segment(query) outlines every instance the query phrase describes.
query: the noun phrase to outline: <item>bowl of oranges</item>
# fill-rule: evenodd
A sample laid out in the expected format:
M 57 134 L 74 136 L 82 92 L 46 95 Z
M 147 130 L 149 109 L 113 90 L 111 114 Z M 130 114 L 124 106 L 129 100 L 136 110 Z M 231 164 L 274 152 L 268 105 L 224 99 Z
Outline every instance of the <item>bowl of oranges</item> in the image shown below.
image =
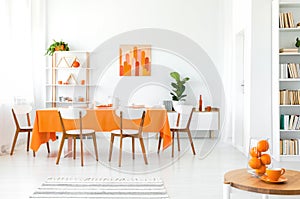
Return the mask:
M 271 163 L 271 159 L 269 147 L 269 143 L 267 139 L 258 140 L 256 139 L 251 139 L 249 147 L 249 153 L 248 168 L 249 173 L 250 173 L 256 176 L 261 176 L 265 174 L 267 168 L 270 167 Z

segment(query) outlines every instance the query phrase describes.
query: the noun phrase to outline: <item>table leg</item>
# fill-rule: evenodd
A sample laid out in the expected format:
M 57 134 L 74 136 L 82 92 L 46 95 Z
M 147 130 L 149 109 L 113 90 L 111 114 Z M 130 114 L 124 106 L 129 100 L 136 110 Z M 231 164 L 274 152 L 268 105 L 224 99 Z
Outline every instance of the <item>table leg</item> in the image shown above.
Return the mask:
M 262 194 L 262 199 L 269 199 L 269 196 L 266 194 Z
M 223 199 L 230 199 L 231 187 L 231 185 L 229 184 L 223 184 Z

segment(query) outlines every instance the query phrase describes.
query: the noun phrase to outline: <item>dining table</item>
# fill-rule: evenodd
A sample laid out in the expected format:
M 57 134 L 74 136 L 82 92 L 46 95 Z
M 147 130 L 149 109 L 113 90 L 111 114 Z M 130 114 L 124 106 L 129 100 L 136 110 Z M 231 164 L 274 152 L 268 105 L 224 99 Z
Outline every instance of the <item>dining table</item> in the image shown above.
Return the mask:
M 30 147 L 33 151 L 37 152 L 42 144 L 46 143 L 51 140 L 54 141 L 57 139 L 56 132 L 62 132 L 62 130 L 58 112 L 61 108 L 46 108 L 44 109 L 37 109 L 33 128 L 31 142 Z M 92 109 L 86 108 L 87 113 L 82 119 L 83 128 L 94 129 L 97 133 L 100 132 L 106 133 L 119 128 L 118 123 L 118 117 L 114 108 L 94 108 Z M 152 108 L 147 108 L 144 122 L 143 133 L 159 133 L 163 139 L 163 150 L 170 146 L 172 141 L 171 136 L 169 123 L 168 116 L 166 109 Z M 79 120 L 64 120 L 66 130 L 70 130 L 74 129 L 79 128 Z M 134 123 L 130 126 L 134 129 L 137 129 L 139 126 Z

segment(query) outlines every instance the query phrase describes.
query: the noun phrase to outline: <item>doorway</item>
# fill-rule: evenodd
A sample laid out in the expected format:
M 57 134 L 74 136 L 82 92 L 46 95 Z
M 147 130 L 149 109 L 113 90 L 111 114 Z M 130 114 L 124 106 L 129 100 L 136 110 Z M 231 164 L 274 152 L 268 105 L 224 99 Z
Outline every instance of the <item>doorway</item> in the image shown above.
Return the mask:
M 234 94 L 232 106 L 233 106 L 232 119 L 232 125 L 233 129 L 232 138 L 232 144 L 239 150 L 243 152 L 244 152 L 245 148 L 244 133 L 244 87 L 245 87 L 244 83 L 244 79 L 245 53 L 245 40 L 244 29 L 236 34 L 235 39 L 234 59 L 233 82 L 233 94 Z

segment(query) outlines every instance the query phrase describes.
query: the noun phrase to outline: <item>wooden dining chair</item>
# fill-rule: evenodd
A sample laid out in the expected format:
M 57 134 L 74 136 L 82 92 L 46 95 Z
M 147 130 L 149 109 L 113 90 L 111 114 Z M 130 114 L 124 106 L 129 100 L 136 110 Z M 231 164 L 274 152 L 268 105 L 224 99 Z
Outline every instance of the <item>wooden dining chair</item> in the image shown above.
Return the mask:
M 10 153 L 10 155 L 13 155 L 14 150 L 18 137 L 19 133 L 27 133 L 27 151 L 29 151 L 30 137 L 30 133 L 32 132 L 33 128 L 33 127 L 31 124 L 30 118 L 30 114 L 32 110 L 32 106 L 28 104 L 22 104 L 18 105 L 14 105 L 12 108 L 12 113 L 16 129 L 12 145 Z M 47 143 L 47 149 L 48 153 L 50 153 L 50 149 L 48 141 Z M 33 155 L 35 158 L 35 153 L 33 150 Z M 25 118 L 26 121 L 22 122 Z
M 60 158 L 64 144 L 65 139 L 70 138 L 74 139 L 73 140 L 73 159 L 76 159 L 76 138 L 80 137 L 80 142 L 81 162 L 81 166 L 85 165 L 83 160 L 84 158 L 83 151 L 83 136 L 91 136 L 93 140 L 94 147 L 96 159 L 97 162 L 98 160 L 98 151 L 96 137 L 95 130 L 91 129 L 83 129 L 82 119 L 86 114 L 86 110 L 78 108 L 63 108 L 58 111 L 58 112 L 62 130 L 62 136 L 57 157 L 56 164 L 59 164 Z M 65 125 L 64 120 L 76 120 L 73 122 L 77 122 L 79 119 L 79 128 L 74 129 L 70 130 L 66 130 L 66 126 Z
M 110 160 L 111 162 L 114 139 L 116 137 L 120 137 L 119 159 L 119 167 L 121 167 L 122 157 L 123 138 L 127 138 L 128 137 L 132 139 L 132 156 L 134 160 L 135 158 L 135 139 L 139 139 L 144 159 L 144 161 L 146 165 L 148 164 L 144 142 L 142 132 L 143 134 L 143 128 L 145 116 L 145 110 L 141 108 L 120 108 L 115 111 L 117 117 L 117 122 L 120 128 L 116 130 L 111 131 L 111 135 L 109 153 L 109 162 Z M 134 123 L 136 128 L 129 127 L 127 126 Z M 134 121 L 138 121 L 135 124 Z
M 172 157 L 174 157 L 174 142 L 175 134 L 176 132 L 177 139 L 178 151 L 180 151 L 180 141 L 179 132 L 183 132 L 187 133 L 189 139 L 193 154 L 196 155 L 192 138 L 190 128 L 191 119 L 193 114 L 194 110 L 193 106 L 189 105 L 178 105 L 174 107 L 174 108 L 177 113 L 177 118 L 175 126 L 174 124 L 170 126 L 170 130 L 172 133 Z M 160 135 L 159 139 L 158 148 L 158 153 L 159 153 L 161 145 L 161 141 L 162 137 Z

